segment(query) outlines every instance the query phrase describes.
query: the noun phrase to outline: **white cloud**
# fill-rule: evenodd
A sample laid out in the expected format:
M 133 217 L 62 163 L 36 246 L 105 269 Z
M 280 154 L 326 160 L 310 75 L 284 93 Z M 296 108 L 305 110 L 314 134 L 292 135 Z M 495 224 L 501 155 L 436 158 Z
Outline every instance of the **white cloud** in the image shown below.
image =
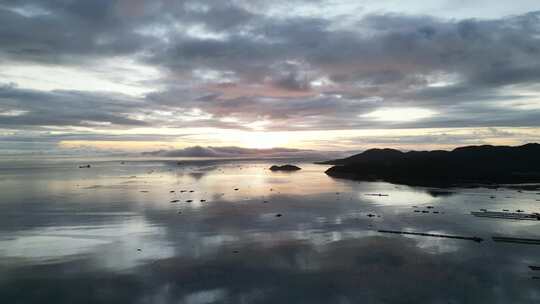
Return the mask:
M 126 58 L 111 58 L 97 62 L 89 62 L 86 68 L 82 68 L 78 66 L 59 65 L 55 65 L 32 63 L 22 63 L 18 62 L 10 63 L 0 63 L 0 74 L 1 78 L 6 79 L 10 82 L 22 88 L 47 91 L 58 90 L 98 91 L 119 93 L 134 96 L 141 96 L 146 93 L 150 92 L 160 87 L 155 85 L 149 86 L 146 82 L 156 81 L 162 76 L 156 68 L 138 63 L 134 59 Z
M 412 122 L 432 117 L 438 114 L 437 112 L 432 110 L 420 108 L 381 108 L 369 113 L 361 115 L 361 117 L 371 119 L 378 121 L 389 122 Z

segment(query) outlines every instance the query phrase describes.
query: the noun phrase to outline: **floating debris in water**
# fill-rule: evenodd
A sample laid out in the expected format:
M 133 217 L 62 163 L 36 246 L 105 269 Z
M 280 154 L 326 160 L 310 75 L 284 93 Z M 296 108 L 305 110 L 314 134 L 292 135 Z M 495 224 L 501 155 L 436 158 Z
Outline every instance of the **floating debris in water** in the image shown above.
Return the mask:
M 425 236 L 432 237 L 449 238 L 454 239 L 469 240 L 477 242 L 482 242 L 483 240 L 482 238 L 478 237 L 455 236 L 451 235 L 436 234 L 428 233 L 408 232 L 404 231 L 384 230 L 383 230 L 378 230 L 378 232 L 383 233 L 388 233 L 397 234 L 408 235 Z
M 238 188 L 234 188 L 234 191 L 238 191 L 240 189 Z
M 206 202 L 206 200 L 205 199 L 201 199 L 200 202 Z
M 194 201 L 190 199 L 185 201 L 188 203 L 190 203 Z
M 534 271 L 540 271 L 540 266 L 529 266 L 530 269 Z
M 170 201 L 170 203 L 176 203 L 180 201 L 177 199 Z
M 509 237 L 492 237 L 493 241 L 497 242 L 514 243 L 521 244 L 540 245 L 540 240 L 538 239 L 519 238 Z
M 150 191 L 144 190 L 139 191 L 142 193 L 147 193 Z
M 79 168 L 91 168 L 91 165 L 89 164 L 85 165 L 80 165 Z
M 283 214 L 277 214 L 274 216 L 279 217 L 283 216 L 281 215 Z
M 176 191 L 172 190 L 171 189 L 170 193 L 174 193 Z
M 430 190 L 426 192 L 433 197 L 444 197 L 453 195 L 456 192 L 451 191 L 441 190 Z
M 389 196 L 388 194 L 374 193 L 368 193 L 364 195 L 369 196 L 374 196 L 385 197 Z
M 505 212 L 486 211 L 482 212 L 471 212 L 471 214 L 477 217 L 493 218 L 502 219 L 523 220 L 540 220 L 540 215 L 536 214 L 516 213 L 507 213 L 508 209 L 504 209 Z

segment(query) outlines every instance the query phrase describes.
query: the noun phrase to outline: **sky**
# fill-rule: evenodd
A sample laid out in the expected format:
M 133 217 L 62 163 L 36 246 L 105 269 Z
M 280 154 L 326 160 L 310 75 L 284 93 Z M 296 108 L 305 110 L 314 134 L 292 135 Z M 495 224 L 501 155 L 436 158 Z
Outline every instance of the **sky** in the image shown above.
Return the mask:
M 540 0 L 495 1 L 479 0 L 378 0 L 374 1 L 308 0 L 177 0 L 0 0 L 0 154 L 139 152 L 179 150 L 179 155 L 196 147 L 240 147 L 246 149 L 305 149 L 327 151 L 350 151 L 378 147 L 391 147 L 403 149 L 450 149 L 456 146 L 478 144 L 518 144 L 540 141 Z

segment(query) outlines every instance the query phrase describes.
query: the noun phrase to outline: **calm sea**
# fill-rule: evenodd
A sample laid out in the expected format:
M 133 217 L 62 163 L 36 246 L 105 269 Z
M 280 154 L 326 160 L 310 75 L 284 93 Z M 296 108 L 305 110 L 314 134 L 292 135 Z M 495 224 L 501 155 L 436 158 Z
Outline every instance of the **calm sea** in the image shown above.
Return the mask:
M 540 190 L 471 188 L 447 189 L 418 188 L 379 182 L 362 182 L 334 179 L 324 175 L 327 166 L 295 161 L 303 170 L 290 173 L 269 171 L 268 166 L 286 161 L 231 160 L 100 159 L 4 160 L 0 162 L 0 300 L 4 303 L 350 303 L 540 303 L 540 272 L 528 266 L 540 266 L 540 245 L 533 242 L 494 242 L 493 236 L 540 239 L 540 221 L 474 217 L 470 212 L 484 210 L 500 212 L 540 212 Z M 420 233 L 425 235 L 384 233 L 380 230 Z M 483 238 L 482 242 L 473 242 L 469 237 Z M 462 237 L 466 239 L 439 237 L 434 235 Z M 89 163 L 91 168 L 78 168 Z

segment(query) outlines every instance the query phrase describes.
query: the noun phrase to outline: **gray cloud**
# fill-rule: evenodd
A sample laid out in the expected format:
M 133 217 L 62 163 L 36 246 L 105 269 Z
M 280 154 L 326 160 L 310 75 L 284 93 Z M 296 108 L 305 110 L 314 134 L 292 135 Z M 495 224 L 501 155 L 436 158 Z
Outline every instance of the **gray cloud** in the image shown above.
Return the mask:
M 525 88 L 536 81 L 539 42 L 536 36 L 540 24 L 538 12 L 496 20 L 481 20 L 449 21 L 432 18 L 396 15 L 370 15 L 358 21 L 356 30 L 330 31 L 331 22 L 313 19 L 285 20 L 262 18 L 259 25 L 252 28 L 251 35 L 235 36 L 225 40 L 211 41 L 199 39 L 175 42 L 182 46 L 177 53 L 156 54 L 156 58 L 169 58 L 166 62 L 193 62 L 218 69 L 234 71 L 242 80 L 236 86 L 255 81 L 261 83 L 265 76 L 275 79 L 278 86 L 291 91 L 312 89 L 305 79 L 325 76 L 337 83 L 337 89 L 332 91 L 347 98 L 338 100 L 312 92 L 320 97 L 277 99 L 268 103 L 263 89 L 258 96 L 250 92 L 246 93 L 249 100 L 240 110 L 245 117 L 266 115 L 270 117 L 285 116 L 292 121 L 296 115 L 309 120 L 304 113 L 294 112 L 298 104 L 305 103 L 321 121 L 314 128 L 345 128 L 371 126 L 374 122 L 360 122 L 357 114 L 363 114 L 379 106 L 422 106 L 434 108 L 453 115 L 448 107 L 456 107 L 464 103 L 477 104 L 481 101 L 520 100 L 520 95 L 501 94 L 500 90 L 506 86 L 518 84 Z M 473 118 L 456 116 L 411 124 L 397 124 L 396 127 L 436 126 L 441 127 L 470 126 L 497 126 L 536 125 L 538 113 L 526 113 L 518 109 L 497 109 L 489 103 L 475 106 L 467 106 L 467 111 L 475 110 Z M 313 77 L 301 77 L 296 71 L 287 73 L 286 64 L 282 64 L 282 78 L 275 77 L 271 63 L 285 63 L 287 58 L 308 63 Z M 228 102 L 219 102 L 219 97 L 202 106 L 211 113 L 222 115 L 239 111 L 238 100 L 233 101 L 225 96 L 220 97 Z M 429 87 L 429 78 L 437 74 L 456 77 L 458 81 L 442 87 Z M 374 105 L 358 100 L 357 96 L 381 98 L 384 102 Z M 325 98 L 333 105 L 329 108 L 321 107 Z M 508 113 L 512 113 L 499 119 L 498 114 Z M 282 104 L 288 104 L 287 108 L 282 112 Z M 388 126 L 379 122 L 378 127 Z M 254 39 L 261 36 L 265 39 Z
M 148 83 L 156 89 L 140 98 L 109 92 L 64 90 L 46 91 L 8 86 L 0 86 L 0 111 L 18 111 L 19 115 L 0 115 L 0 127 L 18 130 L 37 130 L 46 126 L 73 126 L 129 128 L 138 126 L 161 127 L 211 127 L 249 130 L 247 123 L 265 120 L 267 130 L 307 130 L 389 128 L 539 126 L 540 110 L 535 96 L 540 78 L 540 11 L 493 19 L 448 19 L 423 15 L 391 13 L 347 12 L 340 15 L 276 14 L 285 2 L 206 1 L 106 1 L 0 0 L 0 63 L 66 65 L 82 69 L 91 68 L 102 60 L 123 56 L 159 69 L 163 76 Z M 362 116 L 381 107 L 389 108 L 418 107 L 434 110 L 438 115 L 420 120 L 407 122 L 375 121 Z M 181 118 L 195 109 L 202 114 L 196 119 Z M 292 5 L 299 8 L 304 1 L 295 1 Z M 161 117 L 156 112 L 172 114 Z M 44 78 L 48 75 L 31 75 Z
M 134 53 L 153 43 L 151 37 L 139 34 L 133 30 L 137 28 L 135 20 L 114 13 L 118 8 L 115 1 L 52 1 L 3 1 L 0 5 L 0 54 L 9 60 L 17 60 L 48 63 L 53 64 L 75 64 L 87 61 L 96 57 L 111 56 Z
M 43 126 L 91 126 L 97 124 L 105 124 L 131 126 L 143 126 L 148 124 L 143 120 L 132 119 L 127 116 L 138 103 L 137 101 L 121 95 L 102 92 L 58 91 L 47 92 L 17 88 L 11 85 L 0 86 L 0 108 L 5 111 L 22 111 L 21 115 L 4 116 L 0 117 L 0 126 L 8 127 Z

